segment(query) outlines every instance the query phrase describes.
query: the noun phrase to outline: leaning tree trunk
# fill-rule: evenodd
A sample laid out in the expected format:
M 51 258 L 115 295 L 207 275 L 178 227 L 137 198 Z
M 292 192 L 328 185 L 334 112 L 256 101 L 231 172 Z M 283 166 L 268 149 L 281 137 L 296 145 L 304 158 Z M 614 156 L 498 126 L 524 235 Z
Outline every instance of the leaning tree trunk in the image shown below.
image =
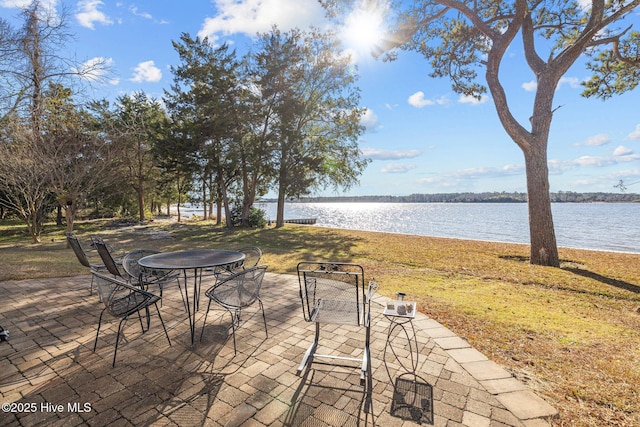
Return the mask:
M 527 182 L 528 205 L 530 240 L 530 263 L 537 265 L 559 267 L 559 258 L 552 215 L 548 168 L 547 161 L 546 144 L 532 145 L 530 150 L 524 151 Z

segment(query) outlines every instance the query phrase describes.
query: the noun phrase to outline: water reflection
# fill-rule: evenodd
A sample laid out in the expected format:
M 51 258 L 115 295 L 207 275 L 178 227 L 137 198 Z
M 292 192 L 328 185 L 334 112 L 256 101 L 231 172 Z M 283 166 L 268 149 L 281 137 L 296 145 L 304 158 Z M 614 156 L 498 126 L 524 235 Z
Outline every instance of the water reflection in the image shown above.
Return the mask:
M 521 203 L 288 203 L 285 207 L 285 218 L 317 218 L 317 226 L 370 231 L 378 231 L 444 237 L 529 244 L 527 204 Z M 552 205 L 558 246 L 640 253 L 640 230 L 637 219 L 640 213 L 640 203 L 594 203 L 586 204 L 558 203 Z M 265 210 L 269 219 L 276 220 L 276 203 L 261 203 L 259 207 Z

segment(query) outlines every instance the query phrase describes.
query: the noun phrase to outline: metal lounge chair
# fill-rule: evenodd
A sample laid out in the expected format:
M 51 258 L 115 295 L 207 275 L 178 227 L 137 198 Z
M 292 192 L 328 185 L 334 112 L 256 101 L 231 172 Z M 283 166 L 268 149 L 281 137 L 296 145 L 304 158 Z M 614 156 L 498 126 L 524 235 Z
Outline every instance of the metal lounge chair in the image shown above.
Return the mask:
M 75 233 L 71 232 L 70 233 L 66 233 L 66 237 L 69 244 L 73 250 L 80 264 L 88 268 L 92 271 L 106 271 L 106 266 L 102 263 L 92 263 L 89 259 L 80 242 L 78 238 Z M 92 275 L 92 279 L 90 287 L 90 294 L 92 295 L 93 290 L 93 286 L 94 280 Z
M 205 316 L 201 333 L 201 340 L 203 334 L 207 316 L 212 302 L 215 302 L 227 310 L 231 316 L 231 324 L 234 347 L 234 354 L 237 354 L 235 332 L 240 325 L 242 310 L 258 302 L 262 313 L 266 336 L 268 337 L 266 318 L 263 304 L 260 298 L 260 291 L 262 283 L 267 267 L 266 265 L 261 265 L 242 270 L 227 276 L 206 291 L 205 295 L 209 298 L 209 302 Z
M 170 346 L 171 344 L 166 328 L 160 314 L 157 304 L 161 297 L 129 284 L 118 278 L 102 274 L 95 271 L 91 274 L 95 277 L 97 288 L 104 306 L 100 314 L 94 347 L 94 353 L 97 347 L 98 338 L 103 317 L 106 312 L 113 317 L 120 319 L 116 338 L 114 354 L 112 366 L 115 367 L 118 346 L 123 325 L 130 315 L 137 314 L 142 328 L 142 332 L 145 333 L 149 330 L 150 324 L 150 312 L 149 307 L 154 305 L 159 318 Z M 146 330 L 142 320 L 140 312 L 144 310 L 146 318 Z
M 332 364 L 343 366 L 354 367 L 344 362 L 359 362 L 361 366 L 361 385 L 371 384 L 370 337 L 370 299 L 378 286 L 373 281 L 365 288 L 364 270 L 360 265 L 340 262 L 318 262 L 302 261 L 297 267 L 304 320 L 315 323 L 315 336 L 312 343 L 304 355 L 297 371 L 298 376 L 313 363 L 330 363 L 325 359 L 332 359 Z M 320 339 L 321 326 L 326 324 L 348 325 L 362 328 L 364 332 L 364 349 L 361 357 L 329 355 L 316 353 Z

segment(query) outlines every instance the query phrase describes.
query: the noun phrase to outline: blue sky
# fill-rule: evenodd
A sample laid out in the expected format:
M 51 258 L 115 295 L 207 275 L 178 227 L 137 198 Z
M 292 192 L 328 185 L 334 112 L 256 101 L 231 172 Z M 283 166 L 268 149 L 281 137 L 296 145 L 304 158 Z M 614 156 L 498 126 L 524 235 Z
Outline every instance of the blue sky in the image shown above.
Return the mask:
M 363 121 L 367 129 L 358 142 L 364 155 L 372 160 L 357 185 L 344 195 L 405 195 L 416 193 L 505 191 L 526 191 L 523 154 L 501 127 L 492 102 L 488 97 L 479 102 L 462 97 L 452 92 L 449 80 L 428 78 L 428 61 L 414 53 L 401 52 L 396 62 L 381 62 L 358 50 L 358 37 L 345 30 L 343 36 L 354 50 L 360 77 L 361 106 L 368 109 Z M 267 32 L 274 23 L 284 30 L 327 25 L 323 10 L 315 0 L 232 0 L 166 1 L 154 0 L 122 1 L 76 0 L 70 1 L 40 0 L 57 9 L 64 5 L 68 9 L 67 20 L 75 39 L 68 44 L 69 53 L 82 62 L 104 57 L 113 69 L 106 83 L 92 85 L 86 95 L 95 98 L 111 98 L 139 90 L 159 99 L 172 81 L 170 66 L 178 65 L 178 57 L 170 43 L 184 33 L 208 37 L 215 43 L 229 42 L 241 52 L 247 51 L 256 32 Z M 619 192 L 614 186 L 621 179 L 629 185 L 628 192 L 640 192 L 640 89 L 606 101 L 582 98 L 580 82 L 589 76 L 585 67 L 575 66 L 565 76 L 556 94 L 556 104 L 560 107 L 554 115 L 548 153 L 552 191 L 592 191 Z M 516 44 L 510 51 L 503 68 L 503 81 L 514 113 L 525 125 L 532 108 L 534 77 L 526 67 L 520 46 Z M 0 16 L 11 20 L 18 12 L 15 6 L 29 2 L 25 0 L 0 0 Z M 631 19 L 640 30 L 639 11 Z M 320 195 L 336 194 L 327 190 Z

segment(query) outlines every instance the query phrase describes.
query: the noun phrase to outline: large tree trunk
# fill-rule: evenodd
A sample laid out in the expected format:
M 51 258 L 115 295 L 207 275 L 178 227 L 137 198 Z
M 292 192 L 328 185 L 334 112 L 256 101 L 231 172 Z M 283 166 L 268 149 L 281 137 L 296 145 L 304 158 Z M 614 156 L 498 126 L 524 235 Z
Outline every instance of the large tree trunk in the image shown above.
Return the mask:
M 63 219 L 62 212 L 62 207 L 59 203 L 56 209 L 56 225 L 58 226 L 62 226 L 63 224 L 62 217 Z M 1 216 L 0 218 L 1 220 Z
M 202 185 L 202 192 L 203 212 L 203 220 L 207 220 L 207 207 L 208 209 L 207 201 L 208 201 L 207 197 L 207 193 L 206 176 L 203 175 L 201 183 Z
M 221 225 L 222 217 L 222 210 L 223 208 L 222 203 L 223 205 L 222 199 L 220 196 L 216 205 L 216 225 Z
M 530 263 L 538 265 L 559 267 L 559 259 L 550 200 L 548 171 L 546 149 L 534 149 L 525 153 L 526 174 L 527 178 L 528 205 L 530 240 Z
M 143 183 L 141 179 L 138 184 L 137 194 L 138 198 L 139 216 L 139 220 L 140 222 L 144 222 L 146 220 L 145 209 L 144 192 Z
M 279 188 L 277 205 L 276 226 L 278 228 L 284 226 L 284 216 L 285 192 L 284 187 L 282 184 Z
M 76 209 L 75 204 L 71 204 L 70 205 L 68 201 L 67 204 L 64 209 L 65 218 L 66 222 L 66 233 L 72 233 L 74 225 L 76 213 Z M 72 203 L 73 203 L 73 201 L 69 201 Z
M 224 207 L 226 228 L 232 228 L 231 214 L 228 197 L 226 184 L 224 181 L 224 177 L 222 173 L 218 173 L 218 178 L 220 197 L 223 207 Z

